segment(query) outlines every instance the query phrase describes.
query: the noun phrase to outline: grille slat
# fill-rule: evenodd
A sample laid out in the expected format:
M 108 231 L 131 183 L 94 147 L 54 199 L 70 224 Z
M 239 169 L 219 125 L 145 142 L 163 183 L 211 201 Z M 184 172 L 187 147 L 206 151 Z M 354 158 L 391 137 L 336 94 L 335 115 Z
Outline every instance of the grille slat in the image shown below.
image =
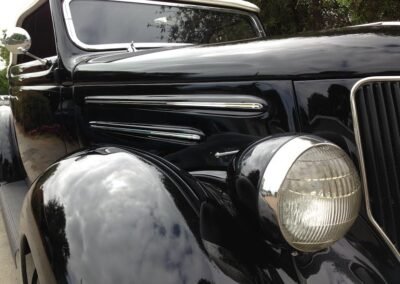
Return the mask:
M 378 188 L 378 179 L 379 181 L 378 175 L 377 162 L 373 154 L 373 142 L 371 134 L 364 137 L 366 145 L 371 145 L 372 147 L 364 146 L 363 150 L 364 150 L 366 156 L 370 157 L 371 161 L 365 166 L 368 173 L 369 172 L 371 176 L 370 181 L 370 187 L 374 188 Z M 367 108 L 366 95 L 365 97 L 366 92 L 363 91 L 367 87 L 360 89 L 359 94 L 360 92 L 359 99 L 359 112 L 360 118 L 364 123 L 360 124 L 359 126 L 362 133 L 366 132 L 371 128 L 367 111 L 368 107 Z M 379 219 L 385 220 L 384 215 L 384 208 L 383 199 L 371 199 L 371 206 L 373 210 L 377 214 Z
M 396 111 L 395 104 L 395 97 L 394 99 L 395 94 L 392 87 L 388 82 L 386 85 L 385 83 L 385 88 L 390 95 L 386 96 L 385 96 L 388 113 L 389 127 L 390 127 L 392 142 L 394 149 L 395 160 L 400 162 L 400 113 Z M 399 168 L 397 164 L 397 168 L 399 171 Z
M 388 178 L 388 182 L 389 190 L 387 190 L 388 197 L 390 195 L 387 206 L 390 206 L 393 212 L 393 220 L 394 224 L 398 224 L 399 216 L 399 190 L 391 190 L 394 189 L 400 189 L 399 186 L 395 158 L 395 147 L 392 142 L 392 138 L 393 134 L 390 130 L 390 121 L 388 117 L 389 111 L 388 112 L 389 107 L 386 103 L 387 97 L 391 96 L 391 92 L 384 91 L 385 87 L 388 83 L 383 83 L 381 84 L 376 84 L 376 88 L 375 97 L 378 102 L 378 114 L 381 119 L 382 139 L 383 148 L 385 164 L 386 168 L 386 174 Z M 393 239 L 397 240 L 399 236 L 399 226 L 394 225 L 392 229 Z
M 353 115 L 356 121 L 355 126 L 355 131 L 359 138 L 359 142 L 362 150 L 362 155 L 368 192 L 369 207 L 373 218 L 394 245 L 398 254 L 400 241 L 400 85 L 399 83 L 400 79 L 394 80 L 372 78 L 363 80 L 353 92 Z
M 365 159 L 367 161 L 371 159 L 371 163 L 376 161 L 377 165 L 376 169 L 378 176 L 378 180 L 377 188 L 380 184 L 383 190 L 382 194 L 370 200 L 373 202 L 380 199 L 382 200 L 381 204 L 383 204 L 384 208 L 387 207 L 391 195 L 389 189 L 387 172 L 386 165 L 384 159 L 384 154 L 382 140 L 382 136 L 379 122 L 380 118 L 378 114 L 378 110 L 374 94 L 374 89 L 372 85 L 368 85 L 366 94 L 367 108 L 367 116 L 364 120 L 369 120 L 369 124 L 371 128 L 365 132 L 365 136 L 370 135 L 372 139 L 373 143 L 369 145 L 364 144 L 364 147 L 371 147 L 370 151 L 375 159 L 372 160 L 372 156 Z M 383 217 L 382 222 L 385 226 L 389 232 L 389 234 L 394 234 L 393 227 L 387 225 L 393 222 L 395 217 L 393 212 L 390 207 L 383 211 Z
M 394 106 L 393 95 L 394 97 L 393 89 L 390 83 L 386 82 L 384 86 L 384 93 L 387 93 L 389 95 L 384 96 L 386 109 L 387 118 L 388 122 L 391 145 L 391 149 L 392 149 L 390 158 L 392 174 L 394 178 L 393 180 L 395 188 L 400 189 L 400 126 L 400 113 L 396 113 Z M 397 216 L 400 216 L 400 190 L 396 190 L 398 191 L 394 191 L 395 196 L 394 200 L 398 201 L 395 207 Z M 397 228 L 398 236 L 400 236 L 400 222 Z
M 397 84 L 392 84 L 392 91 L 394 103 L 394 106 L 396 110 L 398 125 L 399 123 L 399 133 L 400 131 L 400 83 L 395 83 Z

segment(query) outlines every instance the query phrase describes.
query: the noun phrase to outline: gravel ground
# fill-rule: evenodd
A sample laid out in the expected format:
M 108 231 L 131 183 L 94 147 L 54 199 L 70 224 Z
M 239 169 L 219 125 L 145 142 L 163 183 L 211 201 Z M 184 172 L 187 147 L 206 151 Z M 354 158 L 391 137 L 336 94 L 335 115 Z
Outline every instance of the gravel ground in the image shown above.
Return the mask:
M 17 283 L 17 272 L 12 258 L 8 240 L 4 225 L 2 216 L 0 211 L 0 284 L 13 284 Z M 1 212 L 1 207 L 0 210 Z

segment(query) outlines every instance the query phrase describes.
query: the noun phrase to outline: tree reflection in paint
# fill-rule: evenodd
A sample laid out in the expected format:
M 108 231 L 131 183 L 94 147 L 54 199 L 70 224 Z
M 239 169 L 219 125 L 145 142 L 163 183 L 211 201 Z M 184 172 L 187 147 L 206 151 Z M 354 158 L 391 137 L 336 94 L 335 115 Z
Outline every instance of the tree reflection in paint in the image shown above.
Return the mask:
M 51 216 L 47 220 L 48 235 L 51 241 L 52 255 L 52 263 L 53 261 L 56 277 L 58 282 L 65 281 L 64 275 L 66 275 L 67 267 L 67 263 L 70 256 L 70 252 L 65 230 L 66 226 L 66 220 L 64 207 L 57 200 L 53 199 L 48 202 L 44 208 L 46 216 Z

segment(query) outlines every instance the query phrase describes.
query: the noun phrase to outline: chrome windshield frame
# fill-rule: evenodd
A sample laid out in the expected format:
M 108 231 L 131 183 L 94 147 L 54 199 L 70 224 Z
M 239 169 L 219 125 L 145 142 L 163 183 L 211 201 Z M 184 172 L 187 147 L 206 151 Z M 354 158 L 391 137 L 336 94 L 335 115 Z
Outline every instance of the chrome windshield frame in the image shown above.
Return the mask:
M 256 39 L 260 39 L 266 36 L 263 26 L 255 13 L 248 12 L 243 10 L 220 7 L 181 3 L 155 1 L 147 0 L 109 0 L 112 2 L 124 2 L 140 4 L 155 5 L 163 5 L 176 7 L 180 7 L 200 9 L 217 11 L 238 14 L 245 15 L 249 17 L 257 34 Z M 90 51 L 120 50 L 128 50 L 131 46 L 131 42 L 124 43 L 102 44 L 87 44 L 81 41 L 77 36 L 71 13 L 70 4 L 73 0 L 65 0 L 63 3 L 63 14 L 68 34 L 73 43 L 83 50 Z M 194 45 L 189 43 L 167 43 L 159 42 L 161 43 L 149 42 L 135 42 L 135 48 L 140 49 L 146 49 L 168 47 L 177 47 Z

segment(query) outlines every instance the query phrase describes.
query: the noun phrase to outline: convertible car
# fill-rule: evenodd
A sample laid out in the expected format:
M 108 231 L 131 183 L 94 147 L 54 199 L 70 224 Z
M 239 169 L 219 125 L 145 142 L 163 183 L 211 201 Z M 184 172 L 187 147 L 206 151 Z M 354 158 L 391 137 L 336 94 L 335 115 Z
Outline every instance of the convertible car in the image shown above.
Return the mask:
M 242 0 L 179 0 L 163 1 L 141 0 L 38 0 L 20 16 L 15 29 L 6 31 L 0 40 L 13 53 L 8 71 L 10 90 L 0 108 L 0 203 L 13 255 L 23 283 L 322 283 L 400 283 L 400 25 L 395 22 L 350 27 L 283 39 L 270 39 L 260 21 L 258 7 Z

